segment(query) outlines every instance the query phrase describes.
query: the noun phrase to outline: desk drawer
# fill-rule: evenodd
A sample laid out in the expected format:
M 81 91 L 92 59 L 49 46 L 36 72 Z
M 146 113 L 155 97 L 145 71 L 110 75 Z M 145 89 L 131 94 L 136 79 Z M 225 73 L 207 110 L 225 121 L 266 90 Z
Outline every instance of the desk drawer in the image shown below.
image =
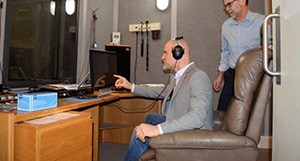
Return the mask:
M 91 161 L 92 159 L 91 150 L 92 152 L 92 146 L 90 145 L 71 154 L 57 160 L 58 161 Z
M 90 114 L 86 113 L 74 112 L 68 112 L 45 117 L 21 123 L 15 125 L 15 160 L 36 160 L 40 161 L 45 160 L 56 160 L 62 158 L 71 154 L 92 144 L 92 121 L 90 118 Z

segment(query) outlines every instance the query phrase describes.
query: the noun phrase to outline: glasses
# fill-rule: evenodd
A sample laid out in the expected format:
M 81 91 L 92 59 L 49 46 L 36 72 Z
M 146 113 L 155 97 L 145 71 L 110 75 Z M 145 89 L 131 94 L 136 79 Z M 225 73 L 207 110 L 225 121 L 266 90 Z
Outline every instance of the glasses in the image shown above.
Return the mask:
M 224 9 L 227 9 L 225 8 L 229 7 L 229 9 L 236 0 L 232 0 L 234 1 L 227 3 L 228 4 L 224 5 Z

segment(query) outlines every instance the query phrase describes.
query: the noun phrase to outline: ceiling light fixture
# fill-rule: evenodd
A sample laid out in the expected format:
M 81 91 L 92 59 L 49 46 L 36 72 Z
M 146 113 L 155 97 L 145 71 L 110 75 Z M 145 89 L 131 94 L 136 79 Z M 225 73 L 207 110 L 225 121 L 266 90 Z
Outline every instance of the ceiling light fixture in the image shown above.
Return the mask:
M 72 15 L 75 11 L 75 0 L 66 0 L 65 7 L 66 12 L 68 15 Z
M 56 3 L 53 1 L 51 1 L 50 4 L 50 11 L 51 15 L 55 16 L 55 11 Z
M 169 4 L 169 0 L 156 0 L 156 5 L 158 9 L 163 11 L 164 10 L 168 8 Z

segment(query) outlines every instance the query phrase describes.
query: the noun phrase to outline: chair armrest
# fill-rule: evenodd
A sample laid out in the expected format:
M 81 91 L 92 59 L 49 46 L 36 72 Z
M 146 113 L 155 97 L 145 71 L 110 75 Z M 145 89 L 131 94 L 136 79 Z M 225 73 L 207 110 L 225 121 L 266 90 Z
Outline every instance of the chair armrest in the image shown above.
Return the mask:
M 167 149 L 174 148 L 178 149 L 181 148 L 187 148 L 210 149 L 231 149 L 243 147 L 257 147 L 256 143 L 252 140 L 244 136 L 239 136 L 227 131 L 223 131 L 219 130 L 217 131 L 203 130 L 191 130 L 187 131 L 184 131 L 170 134 L 162 135 L 152 138 L 149 139 L 149 146 L 154 149 L 159 148 L 169 148 Z

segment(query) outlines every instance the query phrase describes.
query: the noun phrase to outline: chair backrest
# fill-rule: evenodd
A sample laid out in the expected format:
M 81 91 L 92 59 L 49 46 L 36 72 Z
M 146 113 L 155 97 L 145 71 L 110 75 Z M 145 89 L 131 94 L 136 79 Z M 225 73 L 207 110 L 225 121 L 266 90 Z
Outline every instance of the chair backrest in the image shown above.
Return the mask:
M 262 80 L 253 100 L 253 104 L 251 108 L 250 118 L 249 119 L 248 125 L 246 131 L 246 136 L 253 139 L 258 145 L 260 138 L 261 132 L 264 122 L 264 118 L 269 100 L 271 92 L 272 84 L 272 77 L 266 74 L 264 74 Z M 272 62 L 270 62 L 269 69 L 273 68 L 272 67 Z
M 264 118 L 264 115 L 270 91 L 271 83 L 271 77 L 267 76 L 263 70 L 263 61 L 262 50 L 258 49 L 252 49 L 245 52 L 241 55 L 237 61 L 236 66 L 235 74 L 234 91 L 234 95 L 224 116 L 220 129 L 223 130 L 227 130 L 235 134 L 240 135 L 245 135 L 254 139 L 258 142 Z

